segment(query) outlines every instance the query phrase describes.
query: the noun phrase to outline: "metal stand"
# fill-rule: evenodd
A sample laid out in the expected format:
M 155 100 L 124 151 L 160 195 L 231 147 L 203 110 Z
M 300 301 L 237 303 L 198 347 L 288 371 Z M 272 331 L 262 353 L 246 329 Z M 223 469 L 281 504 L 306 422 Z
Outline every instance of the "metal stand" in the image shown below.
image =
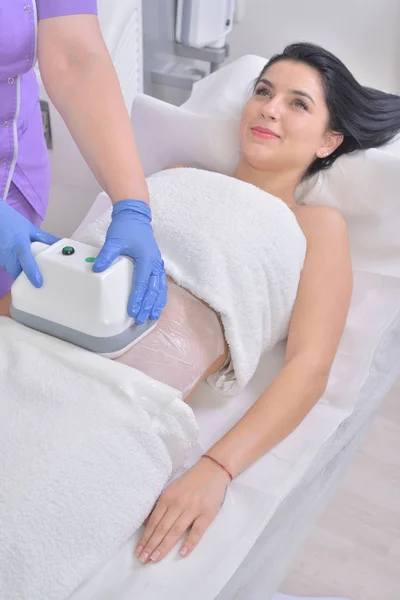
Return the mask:
M 191 91 L 194 84 L 206 76 L 206 72 L 183 63 L 174 61 L 170 61 L 166 63 L 163 63 L 152 70 L 151 75 L 151 80 L 153 84 L 157 84 L 161 86 L 168 86 L 185 90 Z
M 189 47 L 179 43 L 175 42 L 175 54 L 180 57 L 207 62 L 211 63 L 211 71 L 217 70 L 221 64 L 225 61 L 229 54 L 230 49 L 228 44 L 220 48 L 208 47 L 200 49 Z
M 163 63 L 153 69 L 151 73 L 151 77 L 152 83 L 164 86 L 169 86 L 185 90 L 191 90 L 195 83 L 206 76 L 206 72 L 200 69 L 178 61 L 171 60 Z M 201 49 L 192 48 L 179 43 L 175 42 L 174 48 L 177 57 L 206 62 L 210 63 L 210 71 L 212 73 L 219 69 L 229 55 L 229 45 L 219 48 L 208 47 Z

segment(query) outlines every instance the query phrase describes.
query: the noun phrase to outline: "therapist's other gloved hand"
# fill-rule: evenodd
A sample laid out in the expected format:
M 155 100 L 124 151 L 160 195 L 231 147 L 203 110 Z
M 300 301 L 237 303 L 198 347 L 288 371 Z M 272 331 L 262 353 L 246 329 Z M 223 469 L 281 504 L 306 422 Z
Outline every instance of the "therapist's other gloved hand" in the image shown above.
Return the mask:
M 137 324 L 142 324 L 148 319 L 157 320 L 166 304 L 167 298 L 167 283 L 163 260 L 155 238 L 151 224 L 151 209 L 146 203 L 136 200 L 121 200 L 115 204 L 112 213 L 112 220 L 107 233 L 104 245 L 93 266 L 93 271 L 101 272 L 107 269 L 119 255 L 123 255 L 132 258 L 135 264 L 133 287 L 128 304 L 128 314 L 135 319 Z
M 0 199 L 0 268 L 4 269 L 14 280 L 24 271 L 29 280 L 36 288 L 40 288 L 43 284 L 43 279 L 37 264 L 31 252 L 31 243 L 35 241 L 50 245 L 56 242 L 59 238 L 42 231 L 31 223 L 23 216 Z

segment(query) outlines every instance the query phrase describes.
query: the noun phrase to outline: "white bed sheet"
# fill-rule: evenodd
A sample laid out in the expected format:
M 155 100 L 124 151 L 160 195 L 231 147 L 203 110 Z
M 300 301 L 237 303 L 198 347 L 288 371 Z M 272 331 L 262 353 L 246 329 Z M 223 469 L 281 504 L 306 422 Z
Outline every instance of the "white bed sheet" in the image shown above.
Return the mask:
M 143 566 L 134 558 L 133 550 L 140 534 L 123 547 L 114 559 L 72 596 L 71 600 L 133 600 L 185 599 L 189 595 L 192 600 L 268 600 L 278 588 L 297 550 L 336 486 L 338 479 L 355 451 L 382 401 L 400 374 L 400 278 L 356 270 L 353 298 L 347 325 L 334 363 L 328 387 L 323 397 L 293 434 L 272 451 L 263 457 L 232 483 L 223 509 L 192 557 L 179 559 L 177 548 L 160 564 Z M 230 398 L 221 397 L 204 384 L 192 403 L 200 429 L 198 444 L 186 466 L 190 465 L 237 421 L 281 368 L 284 354 L 284 344 L 280 344 L 269 354 L 264 357 L 252 382 L 240 395 Z M 88 217 L 90 222 L 107 207 L 107 201 L 101 196 Z

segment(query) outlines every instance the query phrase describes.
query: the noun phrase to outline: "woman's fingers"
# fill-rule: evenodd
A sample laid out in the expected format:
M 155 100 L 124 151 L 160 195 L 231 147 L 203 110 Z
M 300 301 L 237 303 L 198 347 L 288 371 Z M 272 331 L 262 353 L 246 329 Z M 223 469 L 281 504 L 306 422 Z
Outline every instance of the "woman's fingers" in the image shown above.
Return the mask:
M 184 557 L 189 556 L 199 543 L 210 525 L 214 519 L 211 515 L 202 514 L 194 522 L 191 528 L 187 539 L 180 551 L 180 555 Z
M 148 518 L 145 523 L 145 529 L 143 535 L 138 544 L 136 549 L 136 553 L 139 559 L 147 543 L 150 539 L 159 523 L 166 513 L 168 509 L 166 505 L 159 501 L 154 508 L 152 512 Z
M 182 512 L 180 509 L 174 508 L 166 510 L 161 518 L 159 516 L 161 513 L 155 513 L 155 518 L 151 517 L 143 535 L 142 540 L 138 543 L 137 554 L 140 561 L 144 563 L 148 562 L 151 556 L 167 535 L 178 519 Z
M 145 533 L 138 545 L 137 552 L 140 561 L 144 563 L 161 561 L 174 547 L 182 538 L 190 527 L 189 535 L 180 552 L 181 556 L 185 557 L 190 555 L 199 543 L 215 517 L 211 514 L 202 514 L 196 517 L 196 513 L 186 512 L 182 513 L 178 516 L 178 512 L 171 510 L 167 510 L 161 520 L 156 527 L 149 522 L 148 527 L 153 527 L 153 533 L 149 536 Z
M 173 548 L 181 539 L 192 524 L 195 517 L 189 513 L 183 513 L 173 524 L 161 542 L 156 545 L 152 545 L 153 537 L 147 547 L 151 549 L 149 554 L 151 562 L 157 562 L 162 560 Z M 146 548 L 144 552 L 147 552 Z
M 162 560 L 179 541 L 184 535 L 188 528 L 191 528 L 187 540 L 181 550 L 181 556 L 188 556 L 198 544 L 209 526 L 214 520 L 220 510 L 226 489 L 226 475 L 220 468 L 216 468 L 203 461 L 199 461 L 196 465 L 171 483 L 163 493 L 148 520 L 144 533 L 136 551 L 140 561 L 145 564 L 150 561 L 155 562 Z

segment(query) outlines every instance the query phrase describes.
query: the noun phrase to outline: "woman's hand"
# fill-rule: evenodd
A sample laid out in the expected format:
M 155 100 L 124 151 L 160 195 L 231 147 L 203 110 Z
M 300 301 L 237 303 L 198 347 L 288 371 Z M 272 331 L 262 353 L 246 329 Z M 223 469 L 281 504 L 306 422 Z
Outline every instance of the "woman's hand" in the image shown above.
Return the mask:
M 147 521 L 144 533 L 137 547 L 137 555 L 142 563 L 157 562 L 163 559 L 180 540 L 188 528 L 191 528 L 188 537 L 180 552 L 181 556 L 188 556 L 198 544 L 209 526 L 218 514 L 223 504 L 230 479 L 227 473 L 220 467 L 207 459 L 203 458 L 193 467 L 180 477 L 171 483 L 162 494 Z

